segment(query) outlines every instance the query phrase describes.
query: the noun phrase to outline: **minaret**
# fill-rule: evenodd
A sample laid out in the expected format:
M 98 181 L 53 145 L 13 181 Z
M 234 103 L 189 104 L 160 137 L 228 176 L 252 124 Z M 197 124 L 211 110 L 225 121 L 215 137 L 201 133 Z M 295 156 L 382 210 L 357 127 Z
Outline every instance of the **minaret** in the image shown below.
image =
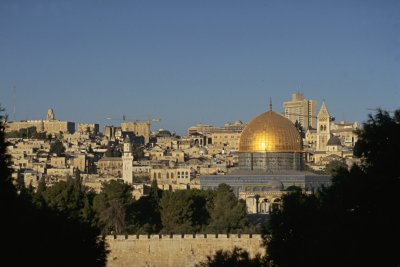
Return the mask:
M 322 105 L 317 117 L 317 143 L 316 150 L 319 151 L 326 151 L 326 145 L 330 137 L 331 137 L 330 132 L 330 115 L 326 107 L 325 102 L 324 100 L 322 104 Z
M 123 179 L 125 183 L 131 184 L 133 180 L 133 174 L 132 176 L 133 168 L 133 160 L 132 149 L 129 136 L 127 135 L 125 139 L 124 138 L 123 153 L 122 159 L 123 163 Z

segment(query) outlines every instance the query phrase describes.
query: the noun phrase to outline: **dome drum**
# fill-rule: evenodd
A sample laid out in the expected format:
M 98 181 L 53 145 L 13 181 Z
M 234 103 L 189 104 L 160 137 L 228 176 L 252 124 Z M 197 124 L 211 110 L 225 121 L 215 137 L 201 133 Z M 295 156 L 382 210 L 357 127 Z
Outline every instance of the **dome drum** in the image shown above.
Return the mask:
M 239 168 L 242 170 L 247 170 L 251 171 L 255 170 L 265 172 L 270 171 L 277 172 L 275 171 L 295 170 L 299 171 L 303 169 L 304 160 L 303 159 L 303 154 L 296 152 L 292 153 L 278 152 L 269 152 L 261 153 L 255 152 L 257 153 L 240 153 L 239 160 Z

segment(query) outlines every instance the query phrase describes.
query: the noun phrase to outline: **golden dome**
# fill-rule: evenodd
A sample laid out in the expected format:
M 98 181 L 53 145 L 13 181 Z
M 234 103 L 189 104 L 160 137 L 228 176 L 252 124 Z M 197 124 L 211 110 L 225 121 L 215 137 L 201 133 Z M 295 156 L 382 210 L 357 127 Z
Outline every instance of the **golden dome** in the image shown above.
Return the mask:
M 263 113 L 251 120 L 244 129 L 241 135 L 239 146 L 239 152 L 300 152 L 302 149 L 302 140 L 298 131 L 292 122 L 283 116 L 272 111 Z

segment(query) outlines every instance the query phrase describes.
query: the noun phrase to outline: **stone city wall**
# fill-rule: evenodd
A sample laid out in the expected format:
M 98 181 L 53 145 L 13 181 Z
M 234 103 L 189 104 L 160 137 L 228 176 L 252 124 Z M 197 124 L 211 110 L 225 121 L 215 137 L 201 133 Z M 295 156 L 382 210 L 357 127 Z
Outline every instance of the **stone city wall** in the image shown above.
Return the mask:
M 216 235 L 212 234 L 204 235 L 197 234 L 198 235 L 133 235 L 125 236 L 121 235 L 115 236 L 107 236 L 106 240 L 109 246 L 110 251 L 108 258 L 107 267 L 126 267 L 130 266 L 141 267 L 147 266 L 148 267 L 190 267 L 206 259 L 208 255 L 212 255 L 218 250 L 232 250 L 235 246 L 246 249 L 252 256 L 258 254 L 265 255 L 265 250 L 262 246 L 262 239 L 261 235 L 251 235 L 247 234 L 237 235 Z

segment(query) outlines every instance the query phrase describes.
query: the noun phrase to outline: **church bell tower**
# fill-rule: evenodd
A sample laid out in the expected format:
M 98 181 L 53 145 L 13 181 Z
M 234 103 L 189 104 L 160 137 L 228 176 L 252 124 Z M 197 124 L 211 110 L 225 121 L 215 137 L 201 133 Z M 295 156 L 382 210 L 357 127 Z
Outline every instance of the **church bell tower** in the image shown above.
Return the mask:
M 322 105 L 317 117 L 317 145 L 316 150 L 319 151 L 326 151 L 327 147 L 326 148 L 327 143 L 330 138 L 330 115 L 326 107 L 325 102 L 324 100 L 322 104 Z

